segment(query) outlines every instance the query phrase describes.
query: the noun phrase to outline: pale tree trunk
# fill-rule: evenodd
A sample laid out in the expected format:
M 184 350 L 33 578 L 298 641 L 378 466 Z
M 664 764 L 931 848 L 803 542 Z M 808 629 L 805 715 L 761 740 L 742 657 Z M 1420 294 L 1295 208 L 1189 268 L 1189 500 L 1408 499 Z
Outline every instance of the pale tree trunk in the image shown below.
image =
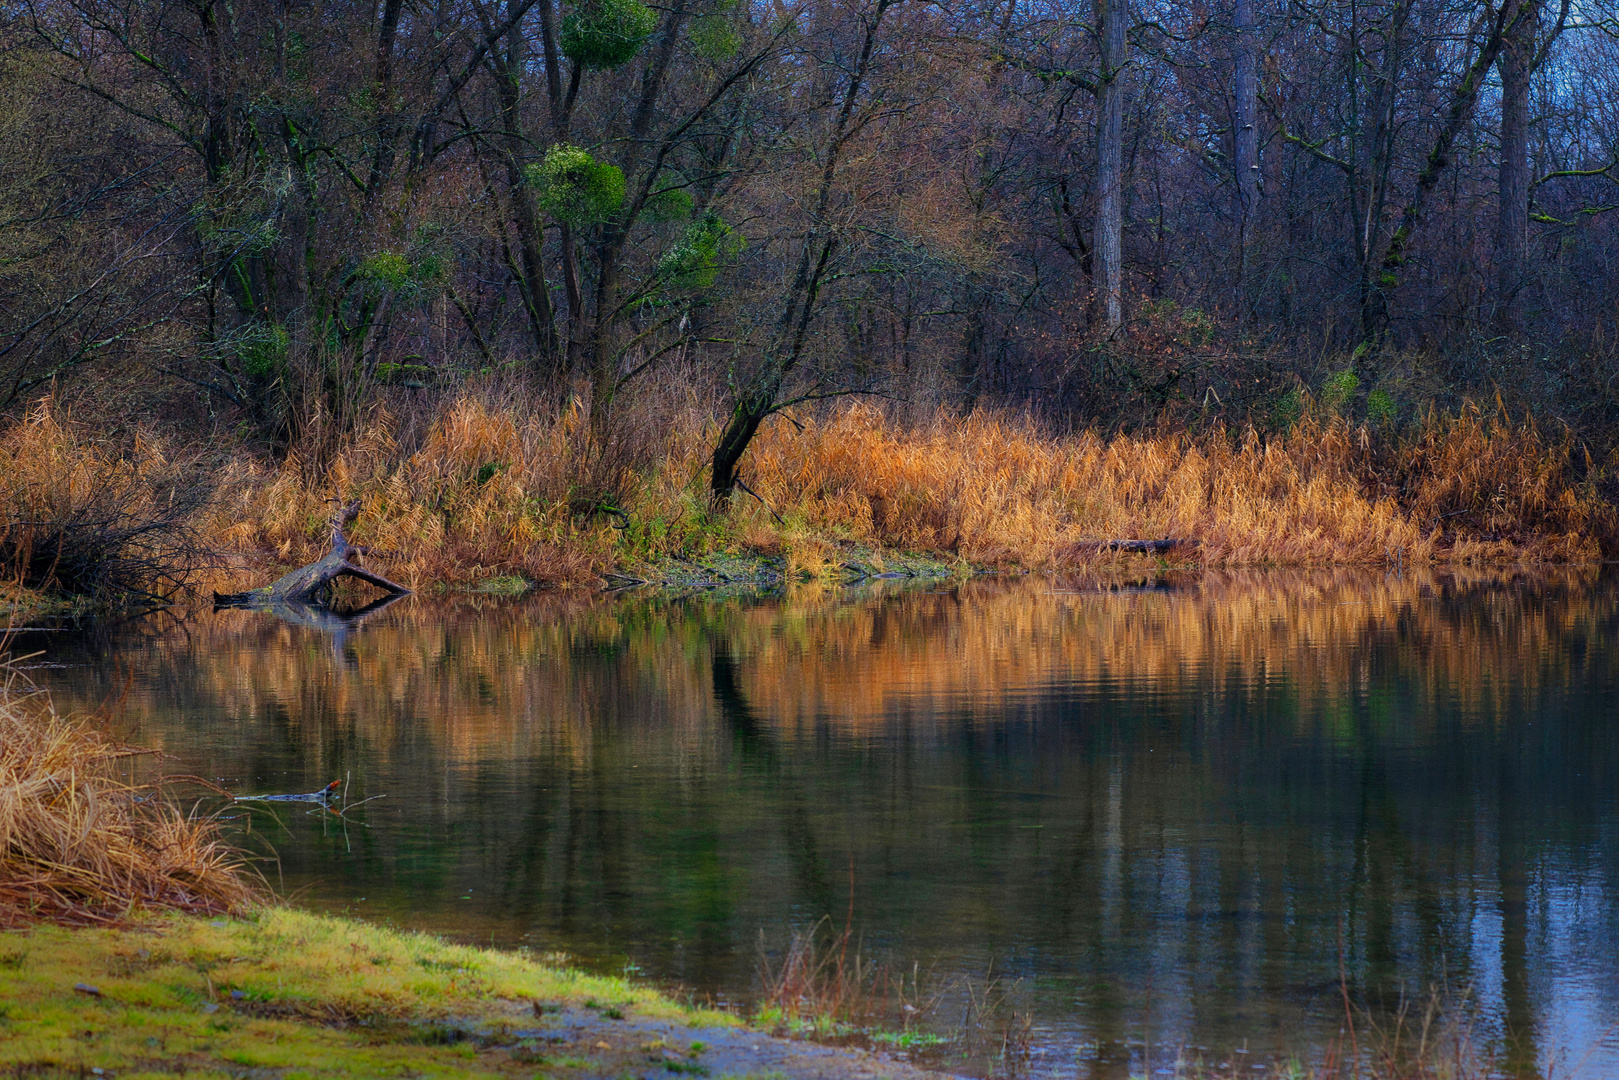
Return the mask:
M 1096 129 L 1098 208 L 1094 226 L 1093 287 L 1095 319 L 1111 336 L 1123 326 L 1122 278 L 1123 176 L 1123 109 L 1126 90 L 1125 71 L 1128 60 L 1128 0 L 1093 0 L 1098 34 L 1101 45 L 1101 70 L 1097 93 L 1097 118 Z
M 1500 130 L 1499 199 L 1495 241 L 1496 297 L 1495 323 L 1498 333 L 1511 334 L 1518 330 L 1516 295 L 1522 286 L 1527 254 L 1529 191 L 1529 99 L 1536 26 L 1536 0 L 1527 0 L 1515 6 L 1521 9 L 1521 18 L 1500 54 L 1499 67 L 1502 90 Z
M 1234 217 L 1239 261 L 1237 292 L 1240 316 L 1245 321 L 1251 320 L 1253 313 L 1251 298 L 1251 261 L 1261 182 L 1258 145 L 1258 40 L 1255 25 L 1254 0 L 1235 0 L 1234 18 L 1236 37 L 1233 128 L 1233 160 L 1235 175 Z

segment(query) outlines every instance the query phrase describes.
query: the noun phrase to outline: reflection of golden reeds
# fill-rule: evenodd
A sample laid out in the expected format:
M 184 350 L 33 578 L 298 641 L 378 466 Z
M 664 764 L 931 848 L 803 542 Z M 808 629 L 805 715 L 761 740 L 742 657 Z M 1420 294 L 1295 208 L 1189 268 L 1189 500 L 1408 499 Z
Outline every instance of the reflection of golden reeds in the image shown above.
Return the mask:
M 104 736 L 88 723 L 59 716 L 43 695 L 31 693 L 9 672 L 0 686 L 0 927 L 46 919 L 71 923 L 109 922 L 143 907 L 198 912 L 224 912 L 250 901 L 254 893 L 240 873 L 240 858 L 220 841 L 211 823 L 186 816 L 151 791 L 138 790 L 114 776 L 114 766 L 132 753 Z
M 146 737 L 161 744 L 174 694 L 244 722 L 276 722 L 318 758 L 335 745 L 334 731 L 352 731 L 385 755 L 397 739 L 426 740 L 451 764 L 527 754 L 542 746 L 587 762 L 600 724 L 609 723 L 631 740 L 695 739 L 716 723 L 714 656 L 734 659 L 737 688 L 761 723 L 788 732 L 829 724 L 851 731 L 880 731 L 902 717 L 915 738 L 930 738 L 926 717 L 962 711 L 998 713 L 1008 700 L 1056 687 L 1104 682 L 1168 693 L 1213 691 L 1255 696 L 1280 692 L 1303 707 L 1297 722 L 1312 723 L 1363 694 L 1372 673 L 1401 672 L 1434 701 L 1443 696 L 1480 723 L 1497 714 L 1509 696 L 1568 681 L 1576 665 L 1606 662 L 1595 645 L 1616 608 L 1610 593 L 1592 590 L 1595 569 L 1580 566 L 1517 582 L 1483 573 L 1209 572 L 1181 590 L 1118 592 L 1107 579 L 989 579 L 942 591 L 907 590 L 873 598 L 807 587 L 790 599 L 752 604 L 618 600 L 554 594 L 519 603 L 468 600 L 422 618 L 386 613 L 346 640 L 344 664 L 315 635 L 245 611 L 205 615 L 144 645 L 153 655 L 133 662 L 173 673 L 163 687 L 136 684 L 127 697 L 130 717 L 150 720 Z M 1423 713 L 1401 718 L 1413 731 L 1433 718 Z

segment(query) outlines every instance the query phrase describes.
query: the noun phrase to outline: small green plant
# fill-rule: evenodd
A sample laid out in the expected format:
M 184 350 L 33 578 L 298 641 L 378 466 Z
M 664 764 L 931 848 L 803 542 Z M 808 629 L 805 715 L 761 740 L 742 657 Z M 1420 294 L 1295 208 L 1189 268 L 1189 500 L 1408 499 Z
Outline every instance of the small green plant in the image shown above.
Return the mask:
M 682 188 L 667 188 L 652 194 L 647 203 L 647 213 L 656 221 L 676 221 L 689 219 L 693 213 L 695 201 L 690 193 Z
M 902 1049 L 922 1049 L 947 1044 L 950 1040 L 942 1036 L 928 1032 L 910 1031 L 879 1031 L 869 1034 L 872 1041 Z
M 744 239 L 711 209 L 688 228 L 681 240 L 664 254 L 659 264 L 659 271 L 675 288 L 706 289 L 714 284 L 722 261 L 739 253 L 745 245 Z
M 564 55 L 585 67 L 603 69 L 616 68 L 633 59 L 657 25 L 657 16 L 649 7 L 636 0 L 591 0 L 578 6 L 564 18 L 559 41 Z
M 1381 425 L 1392 424 L 1397 417 L 1398 409 L 1395 399 L 1386 391 L 1380 389 L 1369 392 L 1367 399 L 1367 416 L 1373 423 Z
M 237 354 L 243 373 L 253 378 L 269 378 L 281 372 L 285 367 L 290 341 L 290 334 L 283 326 L 269 325 L 257 329 L 241 341 L 237 349 Z
M 1322 385 L 1321 398 L 1322 405 L 1334 414 L 1342 412 L 1352 399 L 1360 384 L 1359 376 L 1351 369 L 1345 369 L 1329 376 Z
M 409 261 L 403 254 L 389 251 L 382 251 L 363 260 L 358 269 L 358 277 L 362 280 L 372 283 L 386 290 L 396 290 L 404 288 L 411 281 L 411 266 Z
M 607 220 L 621 209 L 625 196 L 625 181 L 622 171 L 614 166 L 597 162 L 588 152 L 578 147 L 562 144 L 548 150 L 543 161 L 527 166 L 527 181 L 536 189 L 538 205 L 552 218 L 571 227 L 583 229 Z
M 1303 417 L 1305 401 L 1302 391 L 1295 386 L 1277 399 L 1271 409 L 1271 427 L 1286 431 L 1295 426 Z
M 740 50 L 743 42 L 741 34 L 723 14 L 704 14 L 692 21 L 688 33 L 697 56 L 712 61 L 723 61 L 734 57 Z

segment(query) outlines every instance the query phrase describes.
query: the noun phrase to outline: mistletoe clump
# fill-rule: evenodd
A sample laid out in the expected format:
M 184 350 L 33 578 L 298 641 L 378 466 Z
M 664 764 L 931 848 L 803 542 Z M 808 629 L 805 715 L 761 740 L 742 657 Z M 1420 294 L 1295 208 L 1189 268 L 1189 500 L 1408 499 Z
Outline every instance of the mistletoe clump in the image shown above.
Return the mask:
M 564 18 L 560 38 L 563 54 L 584 67 L 605 69 L 619 67 L 632 59 L 657 26 L 657 14 L 638 0 L 591 0 L 578 6 Z
M 622 171 L 614 166 L 597 162 L 587 151 L 574 146 L 560 145 L 550 148 L 542 162 L 529 165 L 527 172 L 528 181 L 537 191 L 537 204 L 554 220 L 574 228 L 583 229 L 607 220 L 623 206 L 626 188 Z

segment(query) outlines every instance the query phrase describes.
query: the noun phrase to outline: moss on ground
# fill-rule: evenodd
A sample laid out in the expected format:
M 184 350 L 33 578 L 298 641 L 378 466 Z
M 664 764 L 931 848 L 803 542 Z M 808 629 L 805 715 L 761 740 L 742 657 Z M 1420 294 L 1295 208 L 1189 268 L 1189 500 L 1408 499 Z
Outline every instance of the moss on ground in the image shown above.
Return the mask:
M 721 550 L 699 558 L 667 557 L 651 562 L 627 565 L 606 576 L 610 586 L 648 585 L 679 589 L 741 587 L 771 589 L 795 583 L 816 582 L 853 585 L 881 579 L 916 579 L 935 580 L 968 577 L 977 571 L 963 560 L 949 560 L 916 553 L 881 551 L 865 545 L 825 542 L 780 555 Z
M 588 1068 L 597 1057 L 562 1059 L 543 1051 L 560 1041 L 549 1033 L 562 1016 L 582 1009 L 707 1027 L 736 1025 L 724 1014 L 684 1009 L 646 987 L 542 965 L 519 955 L 452 945 L 431 937 L 274 907 L 241 919 L 154 918 L 125 929 L 67 929 L 45 926 L 0 935 L 0 1071 L 30 1076 L 221 1077 L 536 1076 L 536 1067 Z

